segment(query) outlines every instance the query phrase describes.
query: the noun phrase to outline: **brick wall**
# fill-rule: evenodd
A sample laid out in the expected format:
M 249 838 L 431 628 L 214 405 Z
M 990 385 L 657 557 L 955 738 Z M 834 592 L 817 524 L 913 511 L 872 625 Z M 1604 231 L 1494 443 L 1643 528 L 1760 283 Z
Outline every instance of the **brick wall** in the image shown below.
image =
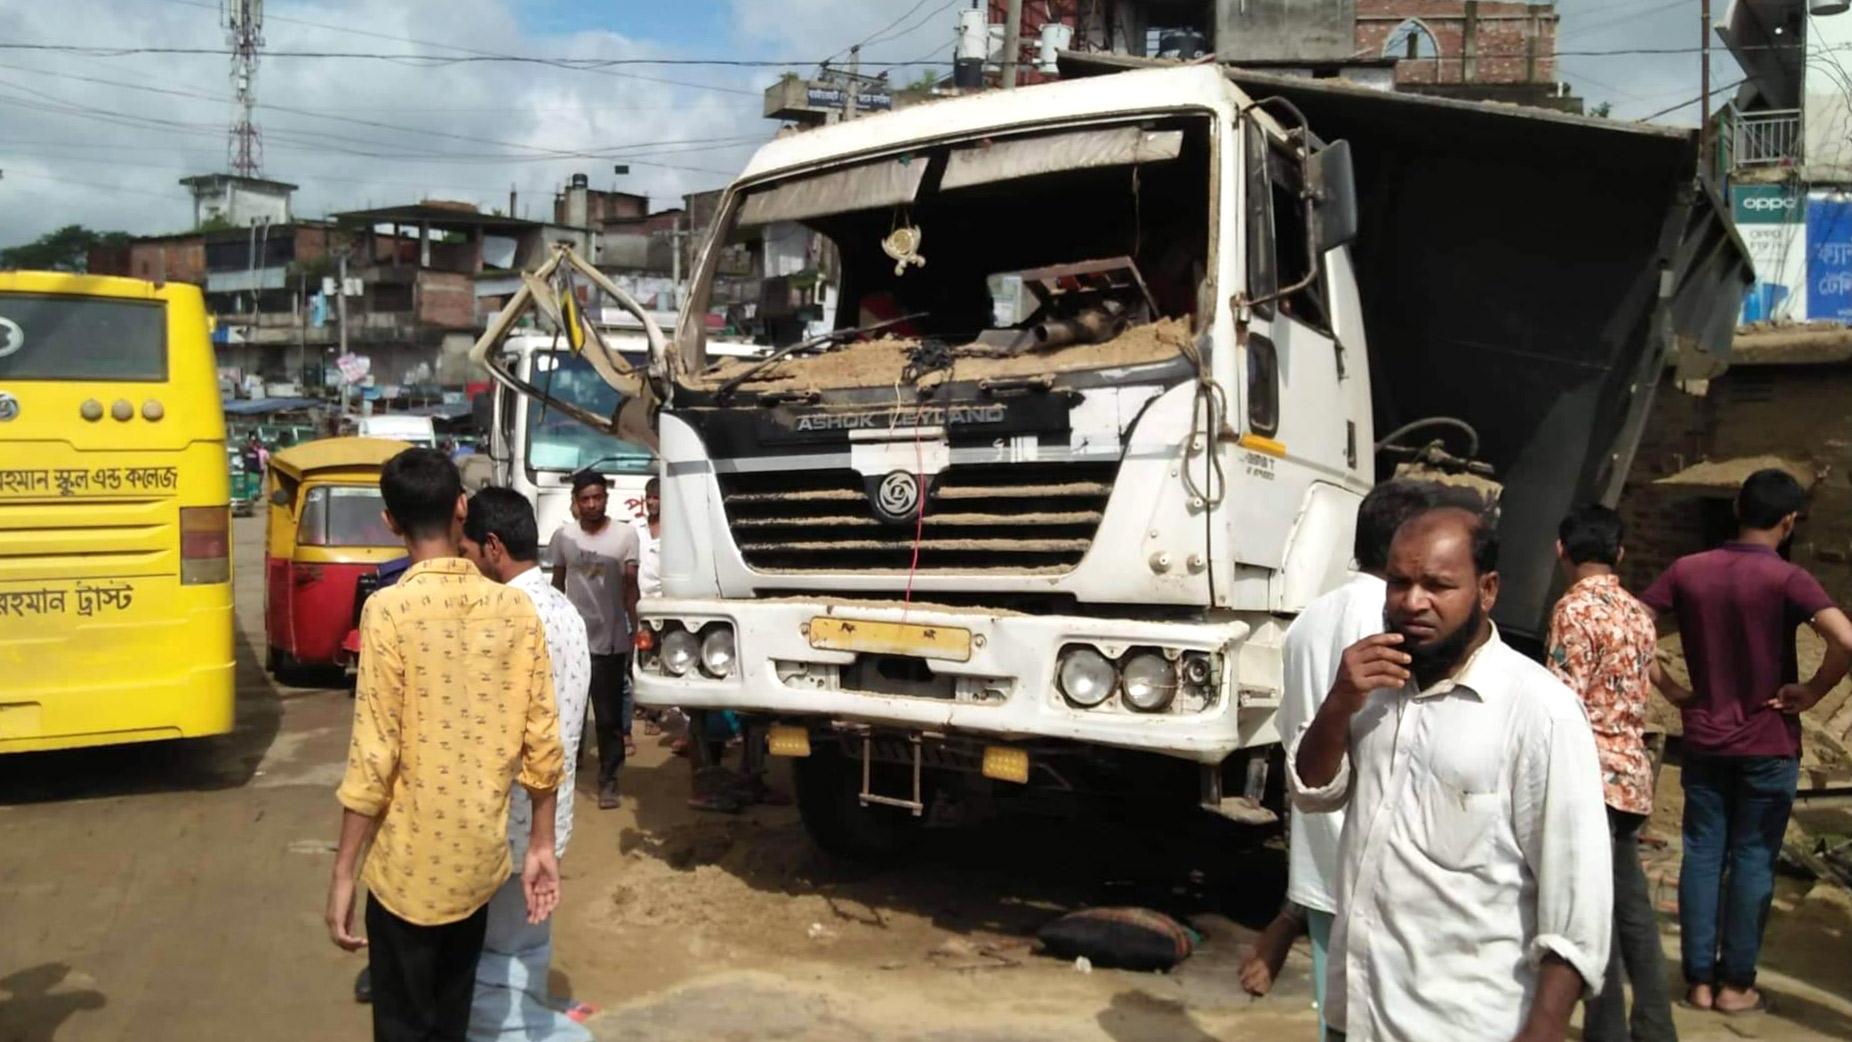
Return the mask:
M 295 244 L 294 259 L 299 263 L 314 261 L 328 256 L 328 228 L 311 225 L 300 225 L 295 228 Z
M 415 303 L 417 322 L 443 329 L 470 329 L 476 325 L 476 309 L 473 279 L 468 275 L 459 273 L 425 270 L 418 273 Z
M 1730 492 L 1653 484 L 1657 480 L 1698 462 L 1777 456 L 1810 468 L 1816 477 L 1807 513 L 1796 533 L 1791 558 L 1817 576 L 1837 600 L 1852 601 L 1852 414 L 1852 365 L 1737 366 L 1712 383 L 1706 398 L 1694 398 L 1666 385 L 1660 389 L 1620 505 L 1628 526 L 1628 558 L 1622 570 L 1624 581 L 1637 590 L 1678 556 L 1705 548 L 1727 522 Z
M 1465 0 L 1357 0 L 1357 45 L 1359 51 L 1377 55 L 1404 20 L 1417 19 L 1434 37 L 1439 58 L 1399 61 L 1396 70 L 1397 83 L 1554 83 L 1557 73 L 1555 60 L 1557 17 L 1554 5 L 1501 2 L 1481 2 L 1477 14 L 1475 70 L 1470 78 L 1465 75 Z
M 131 244 L 129 254 L 129 276 L 152 281 L 167 281 L 203 284 L 206 278 L 205 250 L 203 238 L 194 238 L 143 241 Z

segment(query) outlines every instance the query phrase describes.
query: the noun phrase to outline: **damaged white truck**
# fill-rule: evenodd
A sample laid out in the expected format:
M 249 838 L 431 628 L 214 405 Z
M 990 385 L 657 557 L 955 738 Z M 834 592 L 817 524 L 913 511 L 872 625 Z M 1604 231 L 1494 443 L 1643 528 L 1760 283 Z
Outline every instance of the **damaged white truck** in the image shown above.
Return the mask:
M 1739 243 L 1699 181 L 1689 132 L 1387 93 L 1203 65 L 1122 73 L 952 99 L 780 138 L 764 146 L 726 195 L 677 328 L 642 372 L 603 371 L 626 396 L 606 427 L 657 438 L 664 497 L 662 595 L 641 605 L 650 647 L 636 658 L 638 704 L 732 711 L 769 724 L 773 752 L 792 756 L 802 817 L 819 845 L 846 855 L 890 851 L 933 815 L 977 812 L 1021 793 L 1133 796 L 1255 820 L 1276 796 L 1281 637 L 1295 612 L 1346 575 L 1358 500 L 1400 465 L 1488 474 L 1503 488 L 1504 592 L 1496 617 L 1509 635 L 1537 637 L 1550 599 L 1553 523 L 1574 500 L 1616 498 L 1661 370 L 1671 360 L 1695 376 L 1720 368 L 1748 274 Z M 709 363 L 704 320 L 721 250 L 771 229 L 798 224 L 822 236 L 835 330 L 749 361 Z

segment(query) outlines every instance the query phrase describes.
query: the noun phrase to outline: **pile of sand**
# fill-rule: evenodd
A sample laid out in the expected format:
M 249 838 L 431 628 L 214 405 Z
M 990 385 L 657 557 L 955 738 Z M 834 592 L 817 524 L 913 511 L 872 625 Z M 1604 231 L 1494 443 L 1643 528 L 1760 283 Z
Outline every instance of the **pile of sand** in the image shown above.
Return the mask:
M 1136 365 L 1163 361 L 1177 356 L 1192 339 L 1188 319 L 1169 318 L 1132 328 L 1115 339 L 1097 344 L 1071 344 L 1047 350 L 1031 349 L 1012 357 L 958 357 L 948 375 L 943 370 L 930 375 L 932 385 L 950 379 L 987 379 L 1034 376 L 1070 371 Z M 895 385 L 902 376 L 918 339 L 884 337 L 846 345 L 819 355 L 786 358 L 764 368 L 741 386 L 756 391 L 799 391 Z M 758 363 L 750 359 L 728 359 L 697 377 L 697 387 L 716 388 Z

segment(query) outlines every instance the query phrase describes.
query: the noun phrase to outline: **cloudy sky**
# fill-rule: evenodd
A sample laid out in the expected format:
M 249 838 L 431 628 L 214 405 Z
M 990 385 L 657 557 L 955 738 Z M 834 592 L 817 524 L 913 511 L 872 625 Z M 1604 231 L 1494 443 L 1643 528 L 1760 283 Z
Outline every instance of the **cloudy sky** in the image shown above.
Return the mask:
M 777 127 L 760 116 L 761 92 L 780 69 L 699 64 L 565 68 L 477 59 L 511 55 L 553 59 L 658 59 L 790 62 L 801 71 L 861 40 L 872 62 L 950 62 L 956 0 L 269 0 L 257 86 L 265 176 L 298 184 L 296 210 L 303 216 L 431 198 L 461 199 L 505 209 L 511 187 L 529 217 L 546 214 L 553 191 L 574 171 L 590 173 L 594 185 L 647 193 L 667 206 L 684 192 L 720 186 Z M 224 170 L 232 93 L 224 54 L 86 54 L 0 47 L 0 245 L 13 245 L 68 222 L 145 234 L 181 230 L 191 221 L 191 204 L 179 177 Z M 1563 77 L 1592 102 L 1610 101 L 1617 117 L 1638 118 L 1697 98 L 1698 55 L 1578 55 L 1573 52 L 1697 46 L 1697 0 L 1561 0 Z M 225 48 L 220 0 L 0 0 L 0 44 L 109 46 L 126 49 Z M 1719 83 L 1736 79 L 1735 63 L 1721 51 L 1715 61 Z M 1658 118 L 1691 125 L 1698 109 L 1689 104 Z M 895 68 L 893 78 L 911 81 L 925 67 Z M 330 51 L 386 57 L 329 57 Z

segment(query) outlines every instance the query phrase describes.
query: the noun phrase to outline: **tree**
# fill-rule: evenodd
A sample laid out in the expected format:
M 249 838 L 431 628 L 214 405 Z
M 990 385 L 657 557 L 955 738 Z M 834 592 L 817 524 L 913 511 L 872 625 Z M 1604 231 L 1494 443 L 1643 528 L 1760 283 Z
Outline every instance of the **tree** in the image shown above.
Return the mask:
M 1608 101 L 1603 101 L 1594 106 L 1589 112 L 1589 115 L 1599 118 L 1609 118 L 1612 111 L 1612 103 Z
M 0 268 L 13 268 L 81 272 L 87 270 L 88 254 L 93 247 L 123 245 L 132 238 L 125 232 L 97 232 L 78 225 L 68 225 L 43 235 L 31 243 L 0 249 Z

